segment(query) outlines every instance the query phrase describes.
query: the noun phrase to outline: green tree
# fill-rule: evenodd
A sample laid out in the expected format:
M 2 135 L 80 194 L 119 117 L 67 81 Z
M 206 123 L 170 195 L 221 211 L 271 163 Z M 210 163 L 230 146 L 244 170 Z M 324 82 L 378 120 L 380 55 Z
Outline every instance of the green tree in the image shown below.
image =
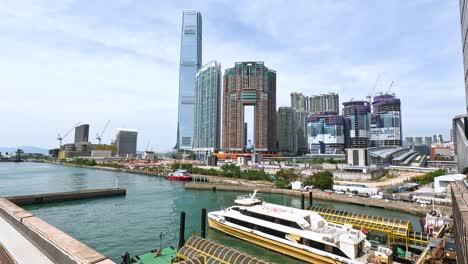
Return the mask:
M 314 175 L 315 180 L 313 185 L 323 190 L 326 189 L 332 189 L 334 183 L 333 178 L 333 174 L 329 171 L 322 171 L 315 174 Z
M 233 164 L 226 164 L 221 167 L 221 168 L 223 172 L 223 175 L 230 178 L 241 178 L 241 171 L 239 167 Z
M 281 169 L 275 174 L 276 178 L 281 178 L 291 180 L 297 179 L 299 176 L 295 171 L 294 169 Z

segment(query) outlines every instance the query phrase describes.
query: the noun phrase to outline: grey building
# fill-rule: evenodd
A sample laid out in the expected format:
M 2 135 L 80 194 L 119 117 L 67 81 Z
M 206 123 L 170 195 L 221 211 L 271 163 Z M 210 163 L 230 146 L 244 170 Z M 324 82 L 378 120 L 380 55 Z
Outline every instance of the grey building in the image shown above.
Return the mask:
M 307 108 L 308 102 L 307 104 L 308 98 L 301 93 L 294 92 L 292 93 L 291 94 L 291 107 L 296 111 L 304 112 L 308 110 Z
M 306 124 L 308 113 L 304 112 L 295 111 L 292 107 L 280 107 L 277 114 L 278 125 L 277 128 L 278 151 L 281 152 L 294 155 L 307 153 L 308 149 L 307 142 L 307 128 Z
M 195 108 L 195 76 L 202 64 L 202 18 L 200 12 L 194 11 L 184 11 L 182 21 L 181 43 L 180 56 L 179 79 L 178 117 L 177 139 L 176 148 L 179 149 L 191 149 L 193 145 Z
M 426 137 L 424 137 L 424 145 L 428 146 L 430 149 L 432 145 L 432 137 L 428 136 Z
M 365 101 L 351 101 L 343 103 L 343 115 L 346 120 L 346 144 L 348 148 L 357 149 L 364 148 L 368 148 L 370 144 L 370 138 L 371 134 L 370 129 L 370 106 L 369 102 Z
M 326 112 L 332 112 L 339 113 L 339 98 L 338 94 L 334 93 L 327 93 L 329 94 L 314 95 L 310 96 L 309 99 L 309 112 L 313 115 L 317 115 Z
M 117 150 L 118 155 L 121 156 L 131 155 L 136 156 L 137 146 L 137 137 L 138 133 L 137 130 L 131 129 L 124 129 L 122 128 L 117 130 L 116 140 L 115 143 Z
M 405 141 L 404 146 L 411 146 L 414 144 L 414 140 L 413 137 L 405 137 Z
M 75 144 L 85 142 L 89 142 L 89 124 L 82 124 L 84 125 L 77 126 L 75 129 L 74 142 Z
M 200 154 L 199 158 L 206 158 L 211 153 L 213 153 L 220 148 L 221 96 L 221 66 L 217 61 L 212 61 L 201 68 L 196 75 L 196 89 L 195 112 L 195 117 L 194 140 L 193 150 Z

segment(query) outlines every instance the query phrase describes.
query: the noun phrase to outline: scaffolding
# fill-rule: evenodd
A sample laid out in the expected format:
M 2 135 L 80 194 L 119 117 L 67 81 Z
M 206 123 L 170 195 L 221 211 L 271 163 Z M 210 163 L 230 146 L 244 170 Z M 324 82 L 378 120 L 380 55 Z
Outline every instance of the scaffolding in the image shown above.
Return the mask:
M 387 218 L 379 216 L 373 216 L 359 213 L 342 211 L 329 208 L 313 207 L 309 209 L 315 212 L 322 216 L 326 221 L 339 224 L 350 224 L 355 228 L 359 229 L 363 228 L 367 230 L 374 231 L 386 234 L 387 238 L 387 245 L 389 246 L 396 243 L 404 244 L 407 252 L 410 245 L 424 247 L 428 244 L 429 240 L 428 236 L 419 232 L 414 232 L 410 220 L 402 220 Z

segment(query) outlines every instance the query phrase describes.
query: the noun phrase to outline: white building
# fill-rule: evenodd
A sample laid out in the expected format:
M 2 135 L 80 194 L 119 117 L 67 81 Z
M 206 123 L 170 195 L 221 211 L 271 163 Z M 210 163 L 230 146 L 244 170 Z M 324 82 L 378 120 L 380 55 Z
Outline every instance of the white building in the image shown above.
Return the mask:
M 445 175 L 437 177 L 434 178 L 434 189 L 436 193 L 443 193 L 447 192 L 447 188 L 449 184 L 455 181 L 460 180 L 462 180 L 467 176 L 463 174 L 448 174 L 450 175 Z

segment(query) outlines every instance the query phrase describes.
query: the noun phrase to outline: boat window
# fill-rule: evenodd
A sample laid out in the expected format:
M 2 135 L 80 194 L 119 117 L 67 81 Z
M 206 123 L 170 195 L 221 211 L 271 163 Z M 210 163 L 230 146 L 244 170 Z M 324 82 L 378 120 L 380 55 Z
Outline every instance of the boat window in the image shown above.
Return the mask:
M 298 242 L 301 244 L 320 250 L 325 251 L 342 257 L 349 258 L 341 249 L 336 246 L 330 245 L 317 241 L 301 238 L 302 239 Z
M 303 230 L 303 228 L 295 222 L 279 218 L 254 212 L 243 209 L 244 210 L 240 210 L 240 213 L 244 215 L 248 216 L 267 221 L 271 222 L 290 227 Z
M 277 230 L 262 226 L 258 225 L 248 222 L 230 217 L 225 217 L 226 221 L 239 225 L 244 227 L 262 232 L 283 239 L 286 237 L 287 233 L 282 232 Z
M 239 211 L 239 207 L 232 207 L 231 209 L 235 211 Z
M 311 224 L 310 217 L 309 215 L 308 215 L 304 217 L 305 221 L 310 224 Z

